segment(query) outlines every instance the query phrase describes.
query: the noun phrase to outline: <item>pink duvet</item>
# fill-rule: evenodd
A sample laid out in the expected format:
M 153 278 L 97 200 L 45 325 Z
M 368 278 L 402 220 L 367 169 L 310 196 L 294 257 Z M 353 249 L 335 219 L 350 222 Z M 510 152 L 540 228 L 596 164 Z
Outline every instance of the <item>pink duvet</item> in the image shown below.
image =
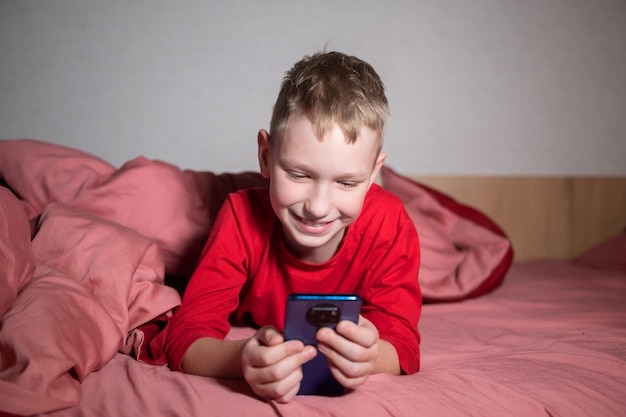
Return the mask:
M 65 408 L 77 404 L 80 398 L 80 385 L 87 375 L 105 365 L 119 351 L 139 359 L 163 364 L 163 356 L 149 350 L 142 325 L 149 325 L 157 319 L 166 319 L 180 302 L 179 292 L 163 283 L 167 272 L 176 284 L 187 277 L 195 266 L 195 259 L 200 251 L 219 205 L 215 202 L 234 189 L 261 183 L 258 175 L 243 174 L 217 176 L 210 173 L 184 172 L 169 164 L 138 158 L 117 169 L 96 157 L 76 150 L 34 140 L 0 141 L 0 178 L 11 188 L 0 187 L 0 285 L 4 290 L 0 295 L 0 411 L 21 414 L 31 414 Z
M 133 329 L 156 316 L 168 312 L 181 301 L 176 290 L 163 285 L 163 264 L 155 244 L 131 230 L 82 212 L 54 203 L 46 207 L 39 222 L 39 230 L 32 242 L 32 252 L 23 254 L 24 264 L 19 270 L 18 280 L 12 280 L 14 269 L 2 273 L 2 287 L 10 289 L 2 295 L 2 303 L 7 311 L 1 321 L 0 339 L 2 359 L 0 373 L 0 408 L 19 414 L 29 414 L 63 408 L 76 404 L 80 398 L 80 383 L 90 373 L 102 367 L 119 351 L 124 351 L 128 333 Z M 25 246 L 23 242 L 30 242 L 30 230 L 5 242 L 4 249 Z M 7 201 L 6 192 L 1 200 Z

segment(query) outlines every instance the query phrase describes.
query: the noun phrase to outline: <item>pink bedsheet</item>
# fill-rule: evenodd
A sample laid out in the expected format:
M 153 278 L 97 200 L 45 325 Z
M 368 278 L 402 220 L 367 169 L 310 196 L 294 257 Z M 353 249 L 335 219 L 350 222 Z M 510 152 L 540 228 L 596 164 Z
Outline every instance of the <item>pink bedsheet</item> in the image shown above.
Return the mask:
M 622 417 L 626 409 L 626 274 L 620 271 L 595 269 L 572 262 L 558 261 L 538 261 L 514 265 L 502 287 L 488 295 L 459 303 L 425 305 L 420 328 L 423 339 L 421 372 L 411 376 L 374 375 L 358 390 L 339 398 L 299 397 L 287 405 L 257 400 L 244 383 L 182 375 L 163 367 L 141 364 L 126 355 L 118 354 L 102 369 L 88 376 L 83 385 L 83 395 L 79 406 L 49 416 L 125 416 L 148 415 L 153 417 L 178 415 L 193 416 L 343 416 L 347 417 L 420 416 L 609 416 Z M 247 329 L 234 329 L 240 334 Z

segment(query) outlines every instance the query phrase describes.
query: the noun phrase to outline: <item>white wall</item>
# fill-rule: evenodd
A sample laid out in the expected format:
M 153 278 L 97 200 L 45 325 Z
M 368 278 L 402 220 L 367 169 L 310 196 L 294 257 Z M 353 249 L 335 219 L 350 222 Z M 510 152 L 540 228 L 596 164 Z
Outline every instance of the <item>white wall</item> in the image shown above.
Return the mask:
M 392 111 L 385 142 L 389 165 L 401 172 L 435 174 L 535 174 L 626 175 L 626 2 L 622 0 L 433 0 L 398 1 L 358 0 L 329 1 L 249 0 L 225 2 L 194 0 L 90 0 L 0 1 L 0 138 L 30 137 L 76 147 L 96 154 L 118 165 L 139 155 L 166 160 L 185 168 L 220 172 L 256 169 L 256 132 L 269 124 L 270 112 L 284 71 L 305 54 L 325 48 L 358 55 L 375 66 L 385 82 Z

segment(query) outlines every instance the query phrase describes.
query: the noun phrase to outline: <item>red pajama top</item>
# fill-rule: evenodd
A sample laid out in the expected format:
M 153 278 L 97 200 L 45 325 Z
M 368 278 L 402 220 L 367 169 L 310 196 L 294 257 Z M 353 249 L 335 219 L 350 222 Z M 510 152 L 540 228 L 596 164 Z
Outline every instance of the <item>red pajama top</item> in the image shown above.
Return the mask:
M 361 314 L 375 324 L 381 338 L 389 342 L 395 347 L 403 373 L 411 374 L 419 370 L 419 335 L 417 326 L 421 311 L 421 292 L 417 281 L 420 255 L 418 235 L 412 222 L 399 199 L 374 183 L 367 193 L 361 213 L 355 222 L 349 226 L 338 251 L 330 260 L 321 264 L 312 264 L 301 261 L 291 254 L 284 244 L 279 221 L 272 209 L 267 188 L 257 188 L 230 194 L 219 212 L 199 262 L 184 294 L 182 304 L 172 318 L 166 345 L 166 353 L 171 367 L 179 371 L 184 354 L 194 341 L 202 337 L 225 338 L 232 324 L 263 326 L 271 325 L 283 331 L 287 295 L 294 292 L 341 293 L 357 293 L 363 298 Z

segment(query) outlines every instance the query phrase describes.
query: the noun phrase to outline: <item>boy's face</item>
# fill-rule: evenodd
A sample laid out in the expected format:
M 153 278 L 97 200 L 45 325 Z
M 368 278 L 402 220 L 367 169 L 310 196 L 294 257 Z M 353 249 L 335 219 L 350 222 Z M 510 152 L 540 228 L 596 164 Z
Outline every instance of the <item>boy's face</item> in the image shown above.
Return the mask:
M 366 127 L 362 128 L 355 143 L 348 143 L 340 127 L 336 124 L 319 140 L 313 125 L 307 117 L 297 115 L 291 117 L 287 127 L 280 137 L 272 138 L 273 144 L 270 150 L 268 133 L 263 130 L 258 133 L 260 172 L 270 179 L 270 196 L 273 209 L 282 223 L 285 240 L 291 251 L 302 260 L 313 263 L 321 263 L 331 258 L 339 247 L 346 229 L 359 216 L 367 192 L 384 161 L 385 155 L 378 152 L 379 144 L 376 132 Z

